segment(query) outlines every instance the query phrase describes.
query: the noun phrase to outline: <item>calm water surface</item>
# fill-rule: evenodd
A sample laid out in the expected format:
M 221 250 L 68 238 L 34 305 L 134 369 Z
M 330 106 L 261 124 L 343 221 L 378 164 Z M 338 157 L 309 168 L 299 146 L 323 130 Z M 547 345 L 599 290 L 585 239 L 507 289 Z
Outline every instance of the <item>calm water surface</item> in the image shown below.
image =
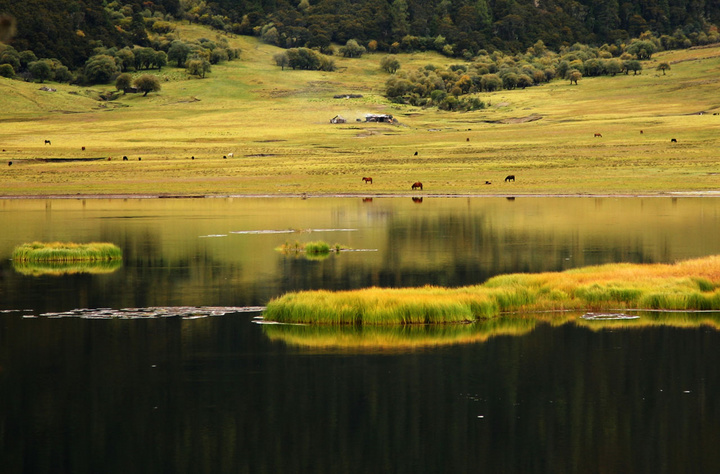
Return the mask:
M 720 315 L 644 315 L 634 324 L 595 326 L 564 315 L 539 321 L 523 317 L 462 328 L 415 328 L 383 334 L 368 330 L 337 335 L 251 324 L 256 312 L 202 318 L 87 319 L 41 315 L 79 309 L 202 306 L 243 307 L 264 305 L 270 298 L 299 289 L 475 284 L 499 273 L 552 271 L 608 262 L 666 262 L 720 253 L 720 200 L 709 198 L 520 198 L 424 199 L 420 204 L 408 198 L 342 199 L 52 200 L 0 200 L 0 398 L 0 473 L 383 472 L 716 472 L 720 466 L 720 372 Z M 9 260 L 13 246 L 34 240 L 112 241 L 124 250 L 121 267 L 62 274 L 57 269 L 23 268 Z M 356 250 L 314 260 L 275 251 L 280 244 L 313 240 L 344 244 Z

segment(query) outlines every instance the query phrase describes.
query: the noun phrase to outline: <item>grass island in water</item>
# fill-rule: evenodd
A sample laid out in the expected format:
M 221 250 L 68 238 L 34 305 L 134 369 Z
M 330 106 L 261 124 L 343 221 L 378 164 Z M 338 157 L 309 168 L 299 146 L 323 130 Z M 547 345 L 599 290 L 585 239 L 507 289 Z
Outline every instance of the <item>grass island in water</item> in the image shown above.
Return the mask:
M 84 244 L 63 242 L 53 242 L 49 243 L 37 242 L 21 244 L 13 250 L 12 256 L 12 260 L 16 262 L 84 262 L 117 260 L 122 259 L 122 252 L 120 248 L 111 243 L 107 243 L 93 242 Z
M 276 248 L 277 251 L 287 254 L 292 253 L 304 253 L 309 256 L 326 256 L 333 252 L 339 252 L 342 250 L 348 250 L 348 247 L 341 245 L 337 243 L 332 246 L 324 241 L 315 241 L 303 243 L 296 241 L 292 244 L 287 242 L 281 246 Z
M 534 274 L 512 274 L 496 276 L 483 284 L 458 288 L 444 288 L 429 286 L 417 288 L 393 289 L 370 288 L 358 290 L 332 292 L 321 290 L 289 293 L 273 300 L 268 304 L 264 316 L 265 320 L 287 323 L 376 325 L 381 324 L 421 324 L 467 322 L 493 317 L 506 312 L 629 309 L 692 310 L 720 310 L 720 255 L 669 264 L 610 264 L 580 268 L 561 272 L 550 272 Z

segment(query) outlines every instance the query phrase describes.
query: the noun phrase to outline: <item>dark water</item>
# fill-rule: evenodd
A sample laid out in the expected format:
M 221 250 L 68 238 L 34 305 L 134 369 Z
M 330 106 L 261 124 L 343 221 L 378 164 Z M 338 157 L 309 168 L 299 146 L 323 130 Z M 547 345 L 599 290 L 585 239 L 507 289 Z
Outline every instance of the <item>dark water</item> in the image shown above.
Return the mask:
M 490 323 L 485 328 L 415 328 L 396 334 L 343 334 L 349 345 L 327 343 L 332 334 L 284 334 L 282 329 L 252 324 L 253 312 L 194 319 L 175 317 L 94 320 L 27 316 L 84 308 L 142 308 L 154 306 L 255 306 L 292 289 L 434 284 L 452 286 L 476 283 L 501 272 L 557 270 L 612 261 L 665 262 L 720 253 L 720 199 L 426 199 L 420 204 L 406 199 L 375 199 L 370 203 L 349 199 L 0 201 L 0 311 L 0 372 L 0 472 L 56 473 L 341 472 L 716 472 L 720 465 L 719 315 L 642 315 L 639 324 L 595 326 L 564 316 Z M 23 273 L 8 259 L 14 245 L 33 240 L 113 241 L 125 251 L 123 266 L 108 273 L 51 274 L 41 270 Z M 325 240 L 368 251 L 341 253 L 320 261 L 278 253 L 275 246 L 294 241 Z M 237 233 L 291 229 L 291 234 Z

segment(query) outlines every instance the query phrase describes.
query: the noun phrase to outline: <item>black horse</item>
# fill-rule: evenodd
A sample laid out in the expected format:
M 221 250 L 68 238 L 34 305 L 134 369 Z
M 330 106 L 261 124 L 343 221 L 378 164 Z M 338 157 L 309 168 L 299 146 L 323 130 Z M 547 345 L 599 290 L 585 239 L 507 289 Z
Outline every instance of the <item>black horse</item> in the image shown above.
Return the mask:
M 515 175 L 508 175 L 505 179 L 504 181 L 506 182 L 511 181 L 515 182 Z

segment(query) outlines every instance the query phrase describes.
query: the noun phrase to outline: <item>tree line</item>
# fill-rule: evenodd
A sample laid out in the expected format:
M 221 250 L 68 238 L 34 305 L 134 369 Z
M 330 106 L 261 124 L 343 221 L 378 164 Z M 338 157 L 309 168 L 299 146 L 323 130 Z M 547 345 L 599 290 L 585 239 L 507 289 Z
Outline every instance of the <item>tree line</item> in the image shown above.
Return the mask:
M 564 79 L 576 84 L 582 77 L 624 74 L 639 74 L 643 69 L 643 60 L 649 59 L 661 47 L 660 40 L 648 32 L 622 47 L 611 45 L 593 47 L 578 43 L 554 53 L 539 40 L 522 54 L 508 54 L 498 51 L 491 53 L 483 51 L 471 61 L 440 68 L 430 64 L 412 71 L 401 70 L 402 65 L 395 55 L 384 56 L 380 62 L 380 68 L 391 74 L 385 85 L 386 96 L 394 102 L 420 106 L 434 106 L 446 110 L 469 110 L 484 108 L 486 104 L 475 98 L 470 98 L 472 94 L 529 87 L 549 82 L 554 79 Z M 664 72 L 671 67 L 666 63 L 662 63 L 657 67 Z
M 152 69 L 160 70 L 169 63 L 185 68 L 189 74 L 204 77 L 213 65 L 239 57 L 239 49 L 230 47 L 226 39 L 220 37 L 215 40 L 204 39 L 188 42 L 180 41 L 174 34 L 174 15 L 180 11 L 178 1 L 142 2 L 112 2 L 99 9 L 92 4 L 79 14 L 77 8 L 83 2 L 66 2 L 73 29 L 66 43 L 60 40 L 55 49 L 51 49 L 50 36 L 60 38 L 68 22 L 54 16 L 57 5 L 31 0 L 26 4 L 12 1 L 13 9 L 8 9 L 13 15 L 15 35 L 7 44 L 0 43 L 0 76 L 43 82 L 49 80 L 82 84 L 110 83 L 121 73 Z M 49 12 L 40 30 L 27 31 L 27 27 L 35 24 L 28 17 L 27 4 L 48 8 Z M 73 54 L 65 54 L 67 45 L 73 45 Z M 9 3 L 0 0 L 0 8 L 6 8 Z M 45 16 L 36 12 L 34 16 L 39 18 Z
M 554 50 L 577 43 L 595 45 L 624 43 L 649 31 L 666 43 L 664 47 L 675 48 L 718 41 L 717 27 L 720 23 L 720 2 L 708 0 L 644 0 L 640 2 L 621 2 L 613 0 L 312 0 L 289 1 L 285 0 L 185 0 L 182 15 L 189 20 L 240 34 L 261 36 L 264 41 L 285 48 L 305 47 L 323 52 L 333 44 L 346 44 L 350 39 L 369 49 L 390 52 L 405 52 L 421 50 L 436 50 L 448 56 L 470 58 L 482 51 L 522 52 L 539 40 Z

